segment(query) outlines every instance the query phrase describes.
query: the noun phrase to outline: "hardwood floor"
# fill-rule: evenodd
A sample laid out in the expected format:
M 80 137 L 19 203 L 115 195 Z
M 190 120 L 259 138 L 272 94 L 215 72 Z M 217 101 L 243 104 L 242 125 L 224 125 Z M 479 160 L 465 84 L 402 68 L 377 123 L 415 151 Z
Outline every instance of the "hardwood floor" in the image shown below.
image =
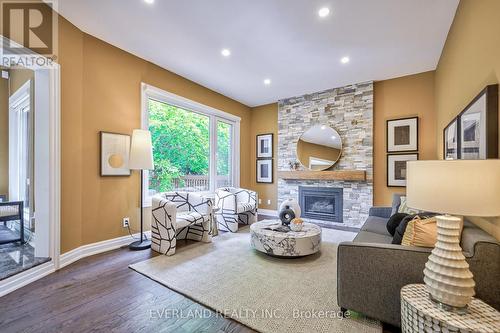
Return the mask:
M 156 255 L 151 251 L 132 252 L 125 248 L 85 258 L 12 293 L 0 298 L 0 332 L 172 332 L 232 332 L 255 332 L 233 320 L 220 317 L 214 312 L 128 268 L 129 264 L 148 259 Z M 158 318 L 157 310 L 183 309 L 185 313 L 197 311 L 210 314 L 201 318 Z M 184 241 L 180 241 L 177 246 L 183 246 Z M 393 328 L 388 330 L 384 332 L 394 332 Z M 150 317 L 151 310 L 154 318 Z
M 153 256 L 152 251 L 143 251 L 133 252 L 126 249 L 120 249 L 83 259 L 12 293 L 0 298 L 0 332 L 7 332 L 162 332 L 254 332 L 254 331 L 232 320 L 216 316 L 215 312 L 207 309 L 211 315 L 207 318 L 195 319 L 185 318 L 157 319 L 157 314 L 150 320 L 150 311 L 166 309 L 182 309 L 186 311 L 200 311 L 206 308 L 128 268 L 129 264 L 145 260 Z

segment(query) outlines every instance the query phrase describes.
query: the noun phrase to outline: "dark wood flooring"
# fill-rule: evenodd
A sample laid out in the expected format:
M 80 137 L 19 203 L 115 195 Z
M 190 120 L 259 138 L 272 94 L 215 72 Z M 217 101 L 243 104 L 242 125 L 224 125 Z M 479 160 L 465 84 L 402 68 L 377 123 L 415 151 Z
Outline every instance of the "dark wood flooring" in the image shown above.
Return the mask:
M 214 312 L 128 268 L 129 264 L 145 260 L 156 255 L 151 251 L 132 252 L 127 249 L 119 249 L 83 259 L 12 293 L 0 298 L 0 332 L 163 332 L 232 332 L 254 332 L 254 331 L 232 320 L 217 316 Z M 183 309 L 186 313 L 207 310 L 210 315 L 206 317 L 193 319 L 187 318 L 158 319 L 156 314 L 152 320 L 149 312 L 163 309 Z M 177 246 L 182 246 L 185 241 L 181 241 Z

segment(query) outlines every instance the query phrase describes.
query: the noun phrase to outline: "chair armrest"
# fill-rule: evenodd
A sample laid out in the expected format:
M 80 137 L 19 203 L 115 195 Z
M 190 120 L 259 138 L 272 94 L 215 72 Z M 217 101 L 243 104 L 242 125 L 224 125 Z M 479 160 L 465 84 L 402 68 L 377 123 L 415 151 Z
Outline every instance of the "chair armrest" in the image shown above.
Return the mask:
M 192 192 L 188 194 L 188 202 L 190 207 L 190 211 L 194 211 L 199 213 L 203 215 L 211 215 L 213 210 L 213 204 L 212 199 L 211 199 L 200 194 L 194 192 Z
M 391 216 L 392 211 L 392 207 L 371 207 L 369 210 L 369 216 L 374 216 L 384 218 L 390 218 Z
M 408 247 L 399 245 L 387 244 L 344 242 L 339 244 L 337 260 L 337 302 L 340 307 L 360 312 L 368 316 L 396 326 L 400 326 L 400 289 L 407 284 L 416 283 L 423 283 L 423 270 L 432 249 L 426 248 Z
M 151 225 L 152 233 L 157 233 L 161 234 L 171 229 L 175 231 L 176 225 L 177 207 L 175 203 L 161 196 L 157 195 L 152 197 L 152 218 Z

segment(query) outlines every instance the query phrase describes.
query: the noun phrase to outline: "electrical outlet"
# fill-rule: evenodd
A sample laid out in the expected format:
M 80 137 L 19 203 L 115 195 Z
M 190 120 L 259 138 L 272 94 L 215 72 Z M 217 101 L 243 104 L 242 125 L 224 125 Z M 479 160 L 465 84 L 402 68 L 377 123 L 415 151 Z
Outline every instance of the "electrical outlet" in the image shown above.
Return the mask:
M 262 199 L 259 198 L 258 201 L 259 204 L 262 204 Z
M 123 225 L 123 228 L 128 228 L 130 223 L 130 219 L 129 217 L 125 217 L 125 219 L 124 217 L 122 221 Z
M 267 205 L 271 205 L 271 201 L 269 198 L 267 201 Z

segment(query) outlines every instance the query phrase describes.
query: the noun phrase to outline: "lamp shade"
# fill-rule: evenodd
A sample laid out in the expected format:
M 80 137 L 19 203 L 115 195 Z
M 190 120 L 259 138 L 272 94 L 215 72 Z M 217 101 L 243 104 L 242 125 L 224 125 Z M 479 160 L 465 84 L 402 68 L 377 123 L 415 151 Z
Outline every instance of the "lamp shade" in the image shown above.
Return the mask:
M 130 151 L 129 168 L 133 170 L 149 170 L 154 169 L 153 157 L 152 148 L 151 133 L 146 130 L 135 129 L 132 134 L 131 146 Z
M 500 160 L 455 160 L 453 161 L 413 161 L 407 163 L 407 203 L 409 207 L 432 212 L 463 216 L 472 216 L 489 217 L 500 216 Z

